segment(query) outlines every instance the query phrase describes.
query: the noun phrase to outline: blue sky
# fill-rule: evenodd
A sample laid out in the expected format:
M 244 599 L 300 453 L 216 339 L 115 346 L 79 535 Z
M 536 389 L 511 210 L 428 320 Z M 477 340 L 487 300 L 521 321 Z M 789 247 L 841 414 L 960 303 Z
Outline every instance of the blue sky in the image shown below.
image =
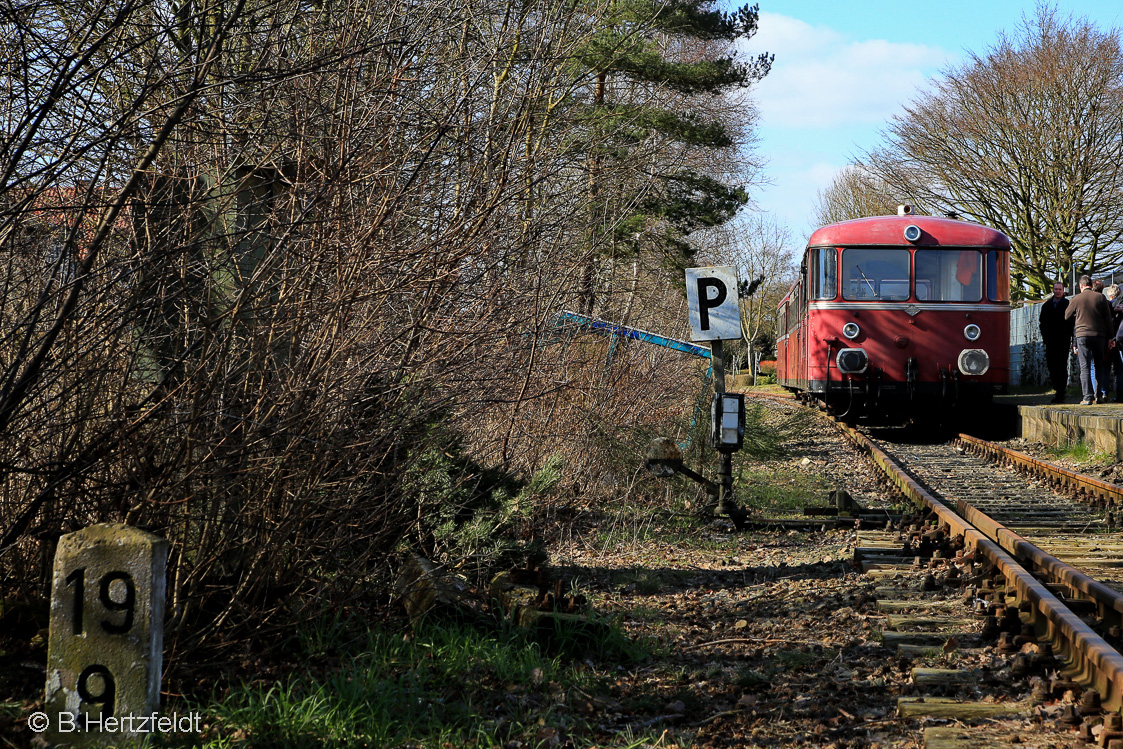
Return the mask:
M 760 0 L 760 30 L 746 47 L 751 54 L 766 51 L 776 54 L 772 72 L 752 90 L 760 116 L 758 153 L 766 161 L 765 176 L 773 182 L 754 191 L 756 205 L 791 229 L 793 246 L 800 247 L 814 226 L 812 217 L 817 194 L 854 155 L 877 146 L 887 123 L 940 71 L 963 61 L 969 51 L 984 54 L 1004 31 L 1015 36 L 1024 16 L 1034 17 L 1037 5 L 1033 0 L 944 0 L 938 3 L 840 2 L 836 0 Z M 1102 29 L 1123 27 L 1123 1 L 1090 0 L 1055 4 L 1058 14 L 1086 17 Z

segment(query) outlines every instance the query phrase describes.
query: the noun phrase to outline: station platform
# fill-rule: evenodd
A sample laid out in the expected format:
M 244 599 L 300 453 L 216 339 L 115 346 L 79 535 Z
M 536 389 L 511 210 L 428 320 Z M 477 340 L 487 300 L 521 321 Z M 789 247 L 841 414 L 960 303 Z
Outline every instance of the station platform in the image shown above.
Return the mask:
M 996 404 L 1017 410 L 1018 435 L 1026 439 L 1057 446 L 1067 446 L 1083 441 L 1091 451 L 1114 455 L 1116 460 L 1123 461 L 1123 403 L 1111 402 L 1085 406 L 1079 405 L 1081 395 L 1070 392 L 1067 403 L 1051 404 L 1052 394 L 1001 396 L 995 399 Z

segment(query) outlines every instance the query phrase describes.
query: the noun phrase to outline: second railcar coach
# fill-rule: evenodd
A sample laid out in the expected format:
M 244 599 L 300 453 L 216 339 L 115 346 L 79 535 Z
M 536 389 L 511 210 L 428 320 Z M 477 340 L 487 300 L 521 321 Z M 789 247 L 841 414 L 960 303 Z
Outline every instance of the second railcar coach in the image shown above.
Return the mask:
M 865 218 L 824 226 L 813 233 L 806 246 L 799 277 L 780 304 L 777 355 L 777 381 L 787 389 L 811 395 L 842 416 L 883 413 L 902 421 L 919 412 L 990 401 L 994 394 L 1007 391 L 1009 360 L 1009 238 L 999 231 L 968 221 L 913 215 L 903 206 L 898 215 Z

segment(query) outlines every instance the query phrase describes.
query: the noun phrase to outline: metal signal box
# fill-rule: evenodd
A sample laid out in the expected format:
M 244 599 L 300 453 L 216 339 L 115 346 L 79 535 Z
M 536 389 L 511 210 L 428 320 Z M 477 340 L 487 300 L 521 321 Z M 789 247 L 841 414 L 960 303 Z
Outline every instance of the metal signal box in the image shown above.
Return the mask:
M 716 393 L 712 396 L 711 405 L 711 445 L 719 451 L 735 452 L 741 448 L 744 440 L 745 410 L 744 395 L 739 393 Z

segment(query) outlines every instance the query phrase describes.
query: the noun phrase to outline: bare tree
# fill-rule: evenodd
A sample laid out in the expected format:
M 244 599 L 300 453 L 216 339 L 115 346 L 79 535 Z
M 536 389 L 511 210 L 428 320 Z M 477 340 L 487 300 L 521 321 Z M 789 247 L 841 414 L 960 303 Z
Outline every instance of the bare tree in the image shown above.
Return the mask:
M 169 625 L 171 647 L 193 647 L 227 625 L 284 626 L 299 608 L 342 601 L 385 581 L 394 550 L 405 543 L 458 563 L 494 539 L 520 481 L 564 461 L 571 496 L 601 496 L 637 486 L 637 455 L 647 435 L 681 428 L 699 374 L 684 355 L 558 328 L 557 313 L 580 299 L 589 256 L 589 173 L 581 159 L 593 139 L 634 145 L 633 156 L 597 174 L 633 198 L 598 202 L 601 226 L 614 227 L 631 214 L 644 170 L 689 165 L 690 156 L 651 132 L 636 141 L 636 117 L 589 119 L 587 53 L 601 28 L 600 4 L 563 2 L 358 0 L 312 5 L 297 0 L 179 3 L 139 0 L 104 6 L 45 0 L 0 16 L 0 315 L 0 579 L 47 596 L 51 554 L 58 535 L 99 520 L 137 523 L 170 539 Z M 686 319 L 679 277 L 642 249 L 601 255 L 597 292 L 607 311 L 640 326 L 682 337 Z M 475 516 L 496 507 L 488 532 L 456 536 Z M 616 93 L 642 101 L 647 92 L 634 87 Z
M 972 54 L 965 64 L 949 70 L 889 125 L 886 147 L 867 156 L 864 166 L 898 193 L 941 212 L 951 211 L 1004 230 L 1013 241 L 1012 271 L 1014 294 L 1045 295 L 1055 278 L 1111 266 L 1123 259 L 1123 61 L 1118 30 L 1100 30 L 1084 19 L 1059 18 L 1054 9 L 1044 6 L 1011 37 L 1004 36 L 986 55 Z
M 770 217 L 762 214 L 753 214 L 738 219 L 710 234 L 703 248 L 703 257 L 709 261 L 733 264 L 739 270 L 742 332 L 755 385 L 756 370 L 752 365 L 763 349 L 768 349 L 774 341 L 777 304 L 795 279 L 798 260 L 791 247 L 791 236 L 788 228 Z
M 546 122 L 551 106 L 574 90 L 564 62 L 587 31 L 553 5 L 483 8 L 477 4 L 353 2 L 319 10 L 286 0 L 173 6 L 139 0 L 112 11 L 59 2 L 31 4 L 4 18 L 4 101 L 0 198 L 0 246 L 6 282 L 0 336 L 0 465 L 0 550 L 6 578 L 44 596 L 52 547 L 59 534 L 102 519 L 148 526 L 171 540 L 169 624 L 180 646 L 239 619 L 266 622 L 296 600 L 345 596 L 380 570 L 397 543 L 423 525 L 432 493 L 413 491 L 408 469 L 448 442 L 435 427 L 540 394 L 522 337 L 547 327 L 573 283 L 568 228 L 585 186 L 566 172 L 571 124 Z M 444 467 L 448 485 L 470 480 L 474 468 L 461 461 Z M 528 210 L 528 185 L 539 204 Z
M 837 173 L 829 186 L 818 192 L 815 211 L 815 222 L 821 226 L 852 219 L 896 213 L 896 206 L 904 201 L 895 200 L 889 187 L 876 177 L 858 165 L 847 165 Z

